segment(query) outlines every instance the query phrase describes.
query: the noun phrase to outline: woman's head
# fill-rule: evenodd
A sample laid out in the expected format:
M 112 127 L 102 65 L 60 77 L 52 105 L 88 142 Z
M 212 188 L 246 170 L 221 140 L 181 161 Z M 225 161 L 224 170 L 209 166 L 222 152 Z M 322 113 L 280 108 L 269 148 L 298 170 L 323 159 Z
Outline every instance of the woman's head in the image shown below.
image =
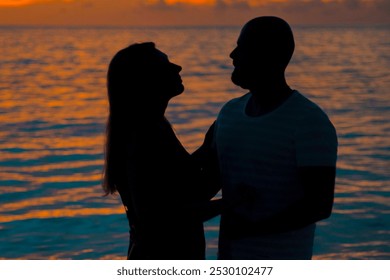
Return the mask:
M 173 97 L 182 93 L 184 89 L 179 72 L 183 69 L 179 66 L 170 62 L 166 54 L 155 48 L 155 44 L 151 42 L 134 44 L 119 51 L 113 58 L 110 63 L 107 76 L 107 84 L 109 101 L 111 110 L 122 111 L 130 113 L 141 109 L 145 110 L 147 104 L 166 104 Z
M 109 115 L 107 123 L 105 154 L 105 159 L 103 188 L 107 195 L 116 191 L 118 179 L 123 175 L 123 168 L 126 164 L 125 160 L 127 135 L 134 132 L 138 126 L 147 126 L 151 120 L 163 117 L 164 112 L 169 100 L 173 97 L 182 93 L 184 89 L 179 72 L 183 69 L 179 66 L 170 62 L 167 55 L 155 48 L 154 42 L 135 44 L 121 50 L 114 56 L 110 63 L 107 76 L 107 85 L 109 104 Z

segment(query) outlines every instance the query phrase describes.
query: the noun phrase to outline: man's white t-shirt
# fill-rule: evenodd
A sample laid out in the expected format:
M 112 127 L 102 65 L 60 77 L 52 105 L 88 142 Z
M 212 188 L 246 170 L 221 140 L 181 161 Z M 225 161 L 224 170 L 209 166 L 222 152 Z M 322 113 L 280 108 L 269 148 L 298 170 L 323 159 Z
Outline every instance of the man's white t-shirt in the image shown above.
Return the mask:
M 236 214 L 254 222 L 260 222 L 284 210 L 303 197 L 303 188 L 299 181 L 297 168 L 301 166 L 335 166 L 337 157 L 337 138 L 335 129 L 325 113 L 320 108 L 297 91 L 294 91 L 290 97 L 280 106 L 267 114 L 255 117 L 248 116 L 245 111 L 251 93 L 230 101 L 223 107 L 218 116 L 213 137 L 219 160 L 222 182 L 222 191 L 223 199 L 232 203 L 240 196 L 240 190 L 243 186 L 252 190 L 253 196 L 251 200 L 235 208 Z M 310 259 L 312 254 L 315 224 L 293 231 L 282 233 L 234 239 L 230 239 L 226 233 L 223 222 L 229 221 L 230 217 L 226 214 L 221 216 L 221 222 L 219 246 L 219 259 Z

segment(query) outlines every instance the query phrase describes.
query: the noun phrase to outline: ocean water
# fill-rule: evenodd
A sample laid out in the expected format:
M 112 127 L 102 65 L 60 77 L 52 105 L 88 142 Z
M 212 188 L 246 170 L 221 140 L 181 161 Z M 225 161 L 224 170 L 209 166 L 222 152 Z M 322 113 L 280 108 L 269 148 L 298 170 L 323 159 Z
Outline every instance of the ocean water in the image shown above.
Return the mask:
M 1 27 L 0 32 L 0 185 L 0 259 L 124 259 L 127 251 L 128 239 L 128 225 L 118 196 L 103 197 L 100 185 L 103 156 L 104 131 L 107 112 L 105 81 L 107 66 L 115 52 L 133 42 L 154 41 L 161 50 L 167 53 L 172 61 L 183 66 L 182 77 L 187 91 L 170 103 L 167 114 L 184 146 L 192 153 L 201 143 L 204 134 L 225 102 L 246 92 L 230 83 L 231 62 L 228 56 L 235 44 L 239 31 L 239 27 L 211 28 L 25 28 Z M 318 223 L 314 254 L 314 259 L 390 259 L 390 50 L 390 27 L 313 27 L 293 26 L 296 38 L 296 51 L 286 74 L 289 84 L 320 105 L 328 114 L 337 129 L 339 140 L 339 153 L 335 204 L 332 216 L 328 219 Z M 218 217 L 205 223 L 207 242 L 207 259 L 215 259 L 218 236 Z

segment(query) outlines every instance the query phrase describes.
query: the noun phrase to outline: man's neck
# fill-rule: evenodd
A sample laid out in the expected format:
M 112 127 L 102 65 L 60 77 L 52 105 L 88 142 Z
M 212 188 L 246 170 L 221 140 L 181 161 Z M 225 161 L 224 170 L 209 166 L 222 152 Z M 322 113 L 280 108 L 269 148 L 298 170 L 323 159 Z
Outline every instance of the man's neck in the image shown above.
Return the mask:
M 286 83 L 282 84 L 270 85 L 263 87 L 251 89 L 251 93 L 252 95 L 247 105 L 246 109 L 246 113 L 250 116 L 258 116 L 266 114 L 276 109 L 291 95 L 293 91 Z

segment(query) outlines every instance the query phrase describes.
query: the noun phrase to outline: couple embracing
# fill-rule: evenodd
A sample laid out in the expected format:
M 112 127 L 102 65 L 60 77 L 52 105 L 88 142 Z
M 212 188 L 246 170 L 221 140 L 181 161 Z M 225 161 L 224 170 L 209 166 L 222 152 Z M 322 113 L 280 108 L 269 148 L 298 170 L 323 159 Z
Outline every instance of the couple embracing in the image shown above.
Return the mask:
M 201 147 L 192 154 L 188 153 L 180 143 L 164 113 L 170 100 L 184 91 L 180 75 L 181 67 L 169 61 L 167 55 L 155 48 L 154 43 L 134 44 L 118 52 L 109 65 L 107 81 L 109 105 L 105 158 L 104 187 L 106 194 L 119 193 L 125 208 L 130 228 L 130 242 L 127 259 L 146 259 L 153 260 L 172 259 L 205 259 L 205 242 L 203 222 L 217 215 L 221 215 L 218 251 L 218 259 L 311 259 L 316 222 L 330 216 L 333 204 L 337 151 L 337 138 L 335 129 L 325 113 L 316 105 L 296 90 L 290 89 L 285 78 L 285 70 L 292 56 L 295 45 L 292 31 L 288 24 L 280 18 L 267 16 L 253 19 L 244 26 L 237 41 L 237 46 L 230 54 L 234 67 L 232 78 L 233 83 L 250 91 L 241 97 L 231 100 L 224 105 L 217 118 L 208 131 Z M 223 199 L 211 200 L 221 188 Z

